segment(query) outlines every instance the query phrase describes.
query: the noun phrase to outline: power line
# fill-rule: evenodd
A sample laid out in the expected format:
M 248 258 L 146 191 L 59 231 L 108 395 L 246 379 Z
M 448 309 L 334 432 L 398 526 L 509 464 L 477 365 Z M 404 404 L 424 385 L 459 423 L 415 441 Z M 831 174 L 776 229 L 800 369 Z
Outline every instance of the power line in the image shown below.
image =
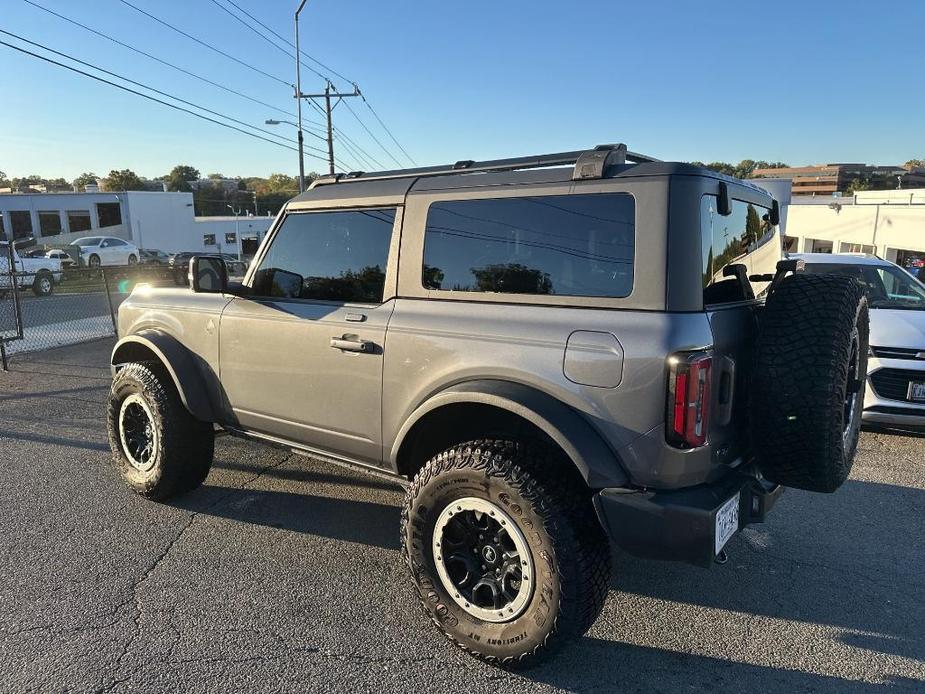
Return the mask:
M 53 64 L 94 80 L 117 88 L 126 92 L 131 93 L 181 112 L 183 112 L 201 119 L 286 149 L 297 151 L 297 148 L 264 137 L 229 124 L 214 119 L 130 88 L 46 57 L 10 43 L 0 40 L 0 44 L 48 63 Z M 311 157 L 324 160 L 324 158 L 309 153 Z
M 230 4 L 270 33 L 285 43 L 294 50 L 295 46 L 294 44 L 242 8 L 233 0 L 225 0 Z M 300 49 L 299 53 L 347 83 L 352 85 L 354 82 L 346 77 Z M 309 69 L 318 74 L 315 70 L 306 66 Z M 331 80 L 326 76 L 322 76 L 326 79 Z
M 215 5 L 288 57 L 292 58 L 291 53 L 269 38 L 239 16 L 230 10 L 218 0 L 209 0 Z M 223 0 L 240 12 L 295 51 L 295 45 L 276 32 L 232 0 Z M 413 165 L 417 165 L 415 161 L 402 146 L 397 139 L 369 103 L 365 96 L 361 95 L 362 99 L 378 123 Z M 350 84 L 356 89 L 356 83 L 299 49 L 299 54 L 306 57 Z M 331 79 L 329 75 L 323 74 L 303 61 L 299 57 L 299 63 L 308 70 L 330 83 Z M 354 116 L 359 120 L 358 116 L 354 111 Z M 396 158 L 396 163 L 401 166 Z
M 31 45 L 90 68 L 171 99 L 214 115 L 266 134 L 279 139 L 286 139 L 276 133 L 250 124 L 235 118 L 181 98 L 93 64 L 13 33 L 0 28 L 0 33 L 10 36 Z M 325 154 L 322 149 L 308 146 L 307 148 Z
M 372 114 L 392 140 L 410 162 L 415 166 L 418 166 L 415 161 L 402 146 L 372 107 L 367 100 L 365 96 L 361 96 L 363 101 Z
M 345 133 L 335 126 L 332 127 L 333 132 L 345 141 L 349 143 L 369 160 L 374 163 L 377 168 L 381 170 L 385 168 L 382 164 Z M 326 117 L 325 111 L 317 104 L 312 100 L 308 100 L 309 105 L 321 114 L 321 115 Z
M 385 168 L 377 159 L 370 154 L 345 133 L 337 127 L 333 127 L 334 132 L 338 137 L 342 138 L 345 143 L 349 143 L 377 168 L 381 170 Z
M 23 0 L 24 2 L 58 18 L 132 51 L 189 76 L 247 100 L 278 112 L 292 116 L 296 115 L 291 112 L 250 96 L 227 86 L 220 84 L 177 65 L 164 60 L 82 23 L 43 6 L 31 0 Z
M 244 26 L 288 57 L 292 57 L 287 50 L 257 30 L 257 29 L 216 0 L 209 0 L 214 4 Z M 299 61 L 301 65 L 323 79 L 330 81 L 328 77 L 300 60 Z
M 118 0 L 123 4 L 178 33 L 203 46 L 257 73 L 290 87 L 292 86 L 289 82 L 251 65 L 220 49 L 192 35 L 138 7 L 127 0 Z
M 344 140 L 339 137 L 335 137 L 336 141 L 357 161 L 361 163 L 360 169 L 368 171 L 368 170 L 372 170 L 369 161 L 358 155 L 355 149 L 348 145 L 345 140 Z
M 400 168 L 404 165 L 386 148 L 359 117 L 348 103 L 344 102 L 346 107 L 358 122 L 369 135 L 379 146 L 396 164 Z

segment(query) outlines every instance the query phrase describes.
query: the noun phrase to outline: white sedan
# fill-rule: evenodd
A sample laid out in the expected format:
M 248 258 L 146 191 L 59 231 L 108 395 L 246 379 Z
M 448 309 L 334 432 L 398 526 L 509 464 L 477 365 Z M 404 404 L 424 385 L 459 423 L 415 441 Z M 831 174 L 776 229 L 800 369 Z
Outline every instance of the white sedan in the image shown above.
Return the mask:
M 870 348 L 868 366 L 868 387 L 865 398 L 863 420 L 875 424 L 925 429 L 925 286 L 899 266 L 879 258 L 850 255 L 811 254 L 790 254 L 791 258 L 804 259 L 806 272 L 839 274 L 855 278 L 866 287 L 870 308 Z
M 82 264 L 92 268 L 103 266 L 112 266 L 133 265 L 137 264 L 140 256 L 139 249 L 134 245 L 120 238 L 106 236 L 83 237 L 74 241 L 73 245 L 79 247 Z

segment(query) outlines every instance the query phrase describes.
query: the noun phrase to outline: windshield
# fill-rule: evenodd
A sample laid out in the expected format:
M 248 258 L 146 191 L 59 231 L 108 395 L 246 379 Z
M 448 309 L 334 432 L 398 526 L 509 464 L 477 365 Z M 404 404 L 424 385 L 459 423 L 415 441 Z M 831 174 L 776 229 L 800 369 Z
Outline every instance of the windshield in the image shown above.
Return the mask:
M 73 244 L 79 246 L 84 247 L 91 246 L 95 246 L 99 244 L 99 237 L 89 237 L 87 238 L 79 239 L 73 242 Z
M 806 263 L 805 272 L 839 274 L 853 277 L 864 284 L 871 308 L 880 308 L 910 310 L 925 310 L 925 286 L 900 268 L 890 265 L 872 265 L 825 263 Z

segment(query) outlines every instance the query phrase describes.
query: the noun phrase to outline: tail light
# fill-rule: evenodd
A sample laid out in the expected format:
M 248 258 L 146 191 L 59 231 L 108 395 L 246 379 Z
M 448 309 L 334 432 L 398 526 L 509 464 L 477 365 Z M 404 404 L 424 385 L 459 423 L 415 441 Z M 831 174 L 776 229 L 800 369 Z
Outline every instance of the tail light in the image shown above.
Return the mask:
M 706 444 L 710 418 L 712 355 L 708 353 L 697 352 L 672 355 L 669 359 L 666 430 L 669 443 L 678 447 L 698 447 Z

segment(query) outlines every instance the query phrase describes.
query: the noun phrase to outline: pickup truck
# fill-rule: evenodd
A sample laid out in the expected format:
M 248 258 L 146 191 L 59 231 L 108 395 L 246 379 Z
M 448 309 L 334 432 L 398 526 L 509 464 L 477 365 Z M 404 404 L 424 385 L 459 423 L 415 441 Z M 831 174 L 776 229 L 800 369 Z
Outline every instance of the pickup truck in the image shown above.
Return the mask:
M 0 297 L 11 288 L 10 258 L 12 253 L 13 273 L 16 278 L 16 284 L 20 289 L 30 287 L 36 296 L 46 296 L 52 293 L 55 285 L 61 282 L 62 274 L 62 262 L 58 259 L 41 257 L 37 258 L 24 258 L 19 255 L 14 245 L 11 250 L 7 241 L 0 241 Z

